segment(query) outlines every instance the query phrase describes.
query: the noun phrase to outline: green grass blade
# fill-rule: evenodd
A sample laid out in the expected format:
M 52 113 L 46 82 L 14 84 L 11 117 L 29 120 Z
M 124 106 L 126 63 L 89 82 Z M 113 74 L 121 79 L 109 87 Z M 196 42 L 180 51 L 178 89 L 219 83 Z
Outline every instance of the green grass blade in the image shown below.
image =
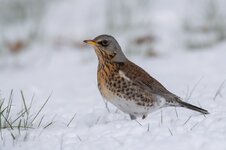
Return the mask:
M 13 127 L 12 126 L 5 116 L 2 114 L 2 115 L 6 122 L 10 127 L 13 131 Z M 4 129 L 4 126 L 3 127 Z M 6 126 L 5 125 L 5 127 L 6 127 Z
M 76 112 L 74 115 L 70 120 L 67 125 L 68 128 L 69 126 L 74 119 L 76 115 Z
M 44 115 L 43 115 L 39 122 L 38 127 L 39 128 L 44 118 Z
M 33 123 L 40 113 L 45 106 L 49 100 L 51 96 L 51 93 L 50 95 L 42 106 L 36 114 L 30 123 L 31 125 Z
M 23 101 L 24 108 L 26 112 L 27 116 L 29 113 L 27 107 L 27 106 L 24 95 L 22 90 L 19 92 L 21 92 L 21 96 Z
M 44 129 L 45 129 L 54 123 L 52 122 L 51 122 L 45 126 Z
M 13 90 L 11 90 L 8 103 L 7 108 L 6 114 L 5 118 L 6 116 L 6 120 L 8 120 L 10 115 L 12 105 L 13 95 Z
M 17 120 L 22 118 L 22 116 L 27 112 L 25 111 L 23 112 L 15 119 L 10 123 L 13 124 L 17 121 Z

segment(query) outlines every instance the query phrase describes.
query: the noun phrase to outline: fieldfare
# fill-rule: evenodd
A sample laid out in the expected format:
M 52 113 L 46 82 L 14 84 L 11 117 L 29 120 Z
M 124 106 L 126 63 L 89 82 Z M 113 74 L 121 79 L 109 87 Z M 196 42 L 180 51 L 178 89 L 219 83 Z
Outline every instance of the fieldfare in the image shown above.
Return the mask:
M 198 107 L 185 102 L 179 97 L 167 90 L 162 84 L 152 77 L 144 70 L 140 67 L 129 60 L 127 58 L 124 54 L 115 38 L 109 35 L 101 35 L 91 40 L 85 40 L 84 42 L 94 47 L 99 62 L 98 67 L 97 75 L 98 87 L 102 97 L 114 105 L 119 109 L 125 113 L 129 114 L 132 120 L 138 117 L 146 118 L 148 114 L 158 109 L 169 106 L 180 107 L 184 107 L 193 110 L 197 111 L 203 114 L 208 114 L 208 111 Z

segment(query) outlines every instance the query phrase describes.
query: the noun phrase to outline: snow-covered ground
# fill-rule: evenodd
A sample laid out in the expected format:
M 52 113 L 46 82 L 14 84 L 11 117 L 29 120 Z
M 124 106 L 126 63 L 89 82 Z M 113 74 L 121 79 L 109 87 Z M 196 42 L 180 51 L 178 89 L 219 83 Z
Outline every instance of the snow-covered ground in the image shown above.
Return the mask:
M 66 150 L 79 149 L 146 149 L 154 148 L 161 149 L 211 149 L 215 148 L 220 149 L 225 149 L 226 131 L 226 112 L 225 110 L 226 102 L 225 98 L 226 90 L 222 89 L 221 93 L 223 97 L 217 97 L 214 102 L 213 98 L 222 83 L 226 77 L 226 58 L 225 44 L 213 50 L 202 51 L 193 53 L 185 53 L 175 54 L 154 58 L 132 57 L 131 59 L 144 68 L 156 78 L 160 81 L 169 89 L 180 96 L 184 98 L 188 87 L 190 92 L 197 82 L 201 79 L 189 102 L 193 104 L 200 105 L 211 113 L 205 117 L 192 111 L 181 108 L 177 108 L 177 116 L 174 108 L 166 108 L 158 111 L 152 114 L 145 120 L 138 120 L 140 124 L 135 121 L 131 121 L 127 115 L 117 110 L 111 104 L 111 113 L 107 111 L 96 86 L 96 75 L 97 61 L 95 58 L 93 50 L 76 51 L 69 49 L 52 53 L 50 58 L 41 58 L 49 62 L 33 67 L 17 68 L 11 67 L 1 70 L 0 78 L 1 88 L 1 97 L 7 97 L 11 88 L 15 90 L 14 107 L 21 105 L 21 99 L 19 95 L 19 90 L 22 89 L 27 99 L 35 92 L 35 105 L 40 106 L 52 91 L 51 99 L 45 108 L 44 113 L 47 117 L 46 121 L 51 120 L 54 115 L 54 124 L 42 131 L 41 129 L 32 129 L 28 131 L 28 138 L 24 143 L 22 139 L 17 140 L 13 146 L 11 136 L 4 131 L 5 143 L 1 143 L 1 148 L 6 150 L 13 149 L 21 150 L 30 149 L 62 149 Z M 69 127 L 65 127 L 75 113 L 75 118 Z M 187 123 L 184 122 L 191 117 Z
M 174 29 L 179 26 L 178 18 L 180 18 L 182 9 L 181 7 L 168 6 L 169 0 L 164 6 L 157 5 L 155 9 L 162 13 L 156 13 L 155 23 L 159 25 L 155 28 L 155 32 L 163 36 L 156 47 L 162 52 L 156 57 L 147 57 L 140 55 L 128 55 L 129 59 L 136 63 L 143 68 L 159 81 L 168 89 L 179 96 L 184 98 L 192 92 L 189 102 L 202 107 L 208 110 L 211 114 L 204 116 L 193 111 L 182 108 L 165 108 L 157 111 L 151 114 L 144 120 L 131 121 L 128 116 L 109 104 L 110 112 L 108 112 L 97 88 L 96 74 L 97 64 L 98 63 L 93 49 L 89 47 L 81 48 L 75 48 L 68 46 L 53 46 L 46 41 L 44 44 L 39 44 L 32 46 L 31 50 L 20 53 L 22 54 L 9 56 L 0 60 L 0 97 L 8 99 L 11 89 L 14 89 L 14 94 L 13 109 L 19 110 L 22 104 L 20 90 L 23 90 L 26 100 L 30 101 L 33 94 L 35 94 L 34 103 L 34 113 L 44 103 L 47 97 L 51 94 L 51 98 L 42 112 L 45 116 L 44 123 L 53 120 L 53 124 L 45 129 L 40 128 L 21 131 L 21 136 L 13 141 L 9 131 L 6 129 L 2 131 L 3 140 L 0 139 L 0 150 L 26 150 L 30 149 L 37 150 L 48 150 L 53 149 L 58 150 L 83 150 L 128 149 L 132 150 L 141 149 L 147 150 L 154 149 L 163 150 L 167 149 L 182 150 L 198 149 L 210 150 L 214 149 L 221 150 L 226 150 L 226 88 L 219 89 L 226 79 L 226 43 L 222 42 L 217 45 L 201 50 L 194 51 L 194 52 L 181 49 L 181 43 L 175 41 L 171 43 L 171 36 L 176 35 Z M 96 33 L 91 29 L 85 30 L 81 24 L 83 20 L 84 27 L 88 27 L 87 20 L 78 18 L 79 24 L 75 21 L 67 24 L 65 30 L 59 30 L 66 22 L 67 18 L 59 24 L 55 23 L 53 16 L 57 19 L 57 16 L 68 16 L 69 21 L 72 17 L 66 11 L 73 6 L 69 2 L 60 2 L 56 8 L 60 7 L 64 8 L 56 14 L 49 12 L 46 18 L 46 34 L 53 38 L 58 31 L 67 34 L 78 34 L 78 39 L 89 38 L 94 38 L 89 35 L 99 35 L 102 27 L 98 25 Z M 124 50 L 126 44 L 120 34 L 116 32 L 116 37 Z M 79 28 L 74 33 L 69 31 L 73 29 L 73 24 L 78 24 Z M 81 12 L 81 8 L 87 6 L 85 2 L 78 6 L 74 6 Z M 67 127 L 68 123 L 74 115 L 76 114 L 71 124 Z M 221 94 L 214 98 L 218 90 Z M 92 15 L 87 15 L 87 18 L 92 17 Z M 47 18 L 52 18 L 53 23 Z M 91 3 L 87 7 L 95 5 Z M 92 33 L 83 33 L 87 31 Z M 81 13 L 76 16 L 83 15 Z M 179 2 L 175 0 L 174 3 Z M 53 28 L 47 29 L 52 26 Z

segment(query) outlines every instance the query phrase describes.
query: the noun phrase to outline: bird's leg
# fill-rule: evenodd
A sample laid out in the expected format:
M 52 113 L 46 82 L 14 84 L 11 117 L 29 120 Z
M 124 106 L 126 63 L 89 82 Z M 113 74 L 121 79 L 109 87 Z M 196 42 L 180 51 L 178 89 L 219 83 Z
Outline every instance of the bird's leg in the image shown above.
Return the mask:
M 142 117 L 142 119 L 145 119 L 147 116 L 147 114 L 144 114 Z
M 131 114 L 129 114 L 131 120 L 135 120 L 136 118 L 137 117 Z

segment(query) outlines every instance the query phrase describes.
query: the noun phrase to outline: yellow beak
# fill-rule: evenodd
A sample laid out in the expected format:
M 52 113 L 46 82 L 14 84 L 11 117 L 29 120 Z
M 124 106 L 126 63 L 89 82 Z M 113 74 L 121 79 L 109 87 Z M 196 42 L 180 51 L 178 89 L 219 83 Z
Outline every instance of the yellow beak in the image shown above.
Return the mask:
M 85 40 L 82 42 L 84 42 L 92 46 L 96 46 L 97 44 L 98 43 L 93 40 Z

